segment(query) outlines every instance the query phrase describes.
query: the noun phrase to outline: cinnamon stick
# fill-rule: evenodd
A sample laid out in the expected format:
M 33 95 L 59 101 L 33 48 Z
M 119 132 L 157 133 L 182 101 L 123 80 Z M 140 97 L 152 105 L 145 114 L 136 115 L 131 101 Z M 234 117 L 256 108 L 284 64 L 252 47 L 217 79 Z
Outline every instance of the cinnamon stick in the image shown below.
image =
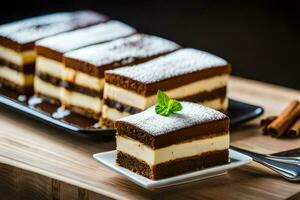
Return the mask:
M 289 137 L 296 137 L 300 136 L 300 118 L 297 119 L 297 120 L 291 127 L 288 131 L 287 134 Z
M 275 137 L 279 137 L 283 135 L 294 121 L 300 116 L 300 105 L 299 101 L 295 100 L 293 100 L 280 114 L 275 120 L 268 125 L 268 131 L 271 135 Z
M 260 123 L 260 124 L 262 127 L 262 131 L 264 135 L 268 135 L 268 130 L 267 128 L 270 123 L 274 121 L 277 117 L 278 116 L 269 116 L 267 117 L 262 119 Z
M 277 116 L 269 116 L 267 117 L 262 119 L 261 122 L 261 126 L 267 126 L 277 118 Z

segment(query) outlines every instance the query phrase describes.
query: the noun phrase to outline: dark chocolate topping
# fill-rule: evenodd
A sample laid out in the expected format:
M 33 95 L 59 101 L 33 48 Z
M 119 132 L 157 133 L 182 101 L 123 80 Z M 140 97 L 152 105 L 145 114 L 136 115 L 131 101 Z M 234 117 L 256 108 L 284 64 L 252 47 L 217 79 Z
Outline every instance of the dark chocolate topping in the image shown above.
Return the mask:
M 177 113 L 173 114 L 168 117 L 162 116 L 155 113 L 155 105 L 143 112 L 120 119 L 116 121 L 116 126 L 118 134 L 123 135 L 123 134 L 140 141 L 147 145 L 151 146 L 153 148 L 158 148 L 192 139 L 210 135 L 223 134 L 229 130 L 229 118 L 222 113 L 199 104 L 187 102 L 182 102 L 183 109 Z
M 40 39 L 68 31 L 106 21 L 107 17 L 92 11 L 84 10 L 83 11 L 55 13 L 26 19 L 6 24 L 0 26 L 0 44 L 9 48 L 11 48 L 17 51 L 21 51 L 35 48 L 34 47 L 34 42 Z
M 118 21 L 113 20 L 108 22 L 92 26 L 82 29 L 77 30 L 70 32 L 60 34 L 52 37 L 46 38 L 36 42 L 37 52 L 41 55 L 47 57 L 47 52 L 39 51 L 42 50 L 38 47 L 44 47 L 44 48 L 57 53 L 63 54 L 70 51 L 85 47 L 90 45 L 97 44 L 109 41 L 134 34 L 136 31 L 135 29 L 123 23 Z
M 82 71 L 87 63 L 92 66 L 110 69 L 135 63 L 139 60 L 163 54 L 177 50 L 180 46 L 172 42 L 167 40 L 159 37 L 141 34 L 137 34 L 132 36 L 120 39 L 103 44 L 95 45 L 84 48 L 70 52 L 64 55 L 65 61 L 67 67 L 72 67 L 72 64 L 79 66 L 81 61 Z

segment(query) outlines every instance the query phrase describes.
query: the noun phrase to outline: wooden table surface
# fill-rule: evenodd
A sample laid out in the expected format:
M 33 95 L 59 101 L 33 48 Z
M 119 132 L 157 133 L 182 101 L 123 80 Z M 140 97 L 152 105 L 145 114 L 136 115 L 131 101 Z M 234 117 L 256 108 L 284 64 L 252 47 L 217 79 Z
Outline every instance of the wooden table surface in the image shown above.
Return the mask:
M 39 175 L 51 178 L 52 193 L 55 189 L 55 184 L 64 183 L 79 187 L 111 198 L 126 199 L 145 199 L 150 198 L 175 199 L 199 199 L 203 198 L 216 199 L 284 199 L 300 191 L 300 184 L 288 182 L 283 179 L 273 172 L 258 164 L 254 163 L 229 171 L 226 175 L 198 182 L 156 191 L 149 191 L 131 182 L 124 177 L 97 163 L 91 156 L 96 153 L 115 149 L 115 142 L 95 142 L 65 133 L 40 123 L 22 115 L 11 112 L 1 107 L 0 114 L 0 161 L 2 168 L 0 166 L 0 182 L 10 177 L 6 166 L 15 167 Z M 230 79 L 229 96 L 235 99 L 254 104 L 263 106 L 265 110 L 265 115 L 276 114 L 286 106 L 292 98 L 300 98 L 300 92 L 298 91 L 259 82 L 234 77 Z M 258 129 L 259 118 L 239 127 L 231 132 L 231 145 L 236 146 L 263 153 L 273 153 L 300 147 L 300 139 L 277 139 L 262 135 Z M 6 182 L 2 185 L 16 184 L 11 182 Z M 27 184 L 36 179 L 28 179 Z

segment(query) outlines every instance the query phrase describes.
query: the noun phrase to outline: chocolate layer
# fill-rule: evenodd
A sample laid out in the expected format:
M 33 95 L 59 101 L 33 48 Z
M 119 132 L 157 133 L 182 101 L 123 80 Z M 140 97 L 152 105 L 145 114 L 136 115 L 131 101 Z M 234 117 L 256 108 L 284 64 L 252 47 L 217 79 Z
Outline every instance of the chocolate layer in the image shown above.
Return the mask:
M 109 19 L 105 16 L 92 11 L 86 10 L 71 12 L 64 12 L 56 13 L 40 16 L 29 18 L 6 24 L 0 26 L 0 43 L 1 45 L 19 52 L 30 50 L 34 48 L 34 42 L 40 39 L 54 35 L 64 32 L 73 30 L 106 21 Z
M 99 120 L 99 119 L 101 115 L 101 113 L 97 113 L 92 110 L 86 108 L 78 107 L 80 106 L 68 105 L 64 104 L 64 107 L 69 110 L 75 113 L 80 114 L 80 115 L 85 117 L 90 118 L 97 120 Z
M 110 84 L 132 91 L 144 96 L 150 96 L 156 94 L 157 91 L 160 90 L 166 91 L 184 85 L 197 81 L 225 74 L 229 74 L 231 70 L 230 64 L 225 66 L 223 66 L 212 68 L 210 68 L 203 70 L 170 78 L 155 83 L 147 84 L 125 77 L 118 75 L 105 72 L 105 81 Z
M 80 71 L 99 78 L 103 78 L 104 76 L 104 71 L 121 67 L 125 66 L 129 66 L 138 64 L 149 61 L 150 60 L 166 54 L 168 53 L 161 53 L 163 54 L 155 55 L 150 57 L 144 58 L 131 58 L 132 62 L 128 63 L 124 63 L 123 60 L 119 60 L 111 64 L 108 64 L 100 66 L 93 65 L 89 63 L 74 59 L 66 57 L 64 57 L 64 63 L 65 63 L 67 67 Z
M 61 86 L 62 84 L 62 80 L 58 78 L 52 76 L 46 73 L 40 72 L 38 71 L 34 74 L 42 80 L 46 82 L 48 82 L 52 84 L 57 86 Z
M 180 98 L 177 100 L 184 101 L 197 102 L 195 103 L 207 101 L 219 98 L 224 99 L 226 98 L 227 88 L 225 87 L 220 87 L 222 88 L 218 88 L 211 91 L 207 91 L 201 92 L 200 93 L 189 96 L 182 98 Z
M 0 76 L 0 83 L 4 86 L 8 88 L 12 89 L 22 94 L 28 95 L 32 95 L 33 93 L 33 86 L 21 86 L 4 78 L 1 78 Z
M 61 83 L 62 87 L 63 87 L 71 91 L 73 91 L 84 94 L 89 96 L 102 98 L 103 94 L 103 91 L 100 91 L 100 92 L 96 90 L 89 88 L 77 85 L 73 83 L 66 81 L 62 81 Z
M 10 68 L 19 72 L 22 72 L 24 74 L 34 74 L 35 70 L 35 63 L 33 63 L 25 64 L 21 66 L 10 62 L 0 58 L 0 67 L 3 66 L 9 67 Z
M 27 51 L 25 50 L 30 50 L 34 49 L 34 42 L 32 42 L 24 44 L 20 44 L 17 42 L 5 37 L 1 35 L 0 36 L 0 42 L 1 46 L 5 46 L 4 47 L 12 49 L 18 52 Z
M 59 62 L 62 62 L 63 60 L 63 53 L 61 52 L 59 52 L 53 49 L 47 48 L 49 47 L 40 46 L 36 45 L 35 48 L 37 52 L 38 55 L 41 56 L 55 60 Z
M 223 88 L 218 88 L 209 92 L 206 91 L 193 95 L 182 98 L 180 98 L 177 100 L 184 101 L 188 101 L 197 103 L 212 100 L 218 98 L 225 99 L 226 97 L 226 87 L 221 87 Z M 104 104 L 121 112 L 127 112 L 131 114 L 135 114 L 141 112 L 142 110 L 138 108 L 124 104 L 114 100 L 107 98 L 105 99 L 104 100 Z
M 89 74 L 100 78 L 104 77 L 104 71 L 110 69 L 118 68 L 124 66 L 135 65 L 166 54 L 176 50 L 181 47 L 175 43 L 159 37 L 150 35 L 142 34 L 136 34 L 131 36 L 119 39 L 99 45 L 95 45 L 65 54 L 64 59 L 66 66 Z
M 114 128 L 114 126 L 115 122 L 109 119 L 101 117 L 100 119 L 101 123 L 101 126 L 107 128 Z
M 197 139 L 201 139 L 221 135 L 227 134 L 229 127 L 229 117 L 224 118 L 224 119 L 201 124 L 194 126 L 189 127 L 170 132 L 166 134 L 156 135 L 144 131 L 139 128 L 127 123 L 123 121 L 116 121 L 115 125 L 117 130 L 117 135 L 124 135 L 133 139 L 137 140 L 150 147 L 154 149 L 165 147 L 174 144 L 183 142 L 189 140 Z
M 141 109 L 126 105 L 117 101 L 109 99 L 104 99 L 104 104 L 111 108 L 113 108 L 119 111 L 120 112 L 126 112 L 131 114 L 135 114 L 140 112 L 142 111 Z
M 200 155 L 179 159 L 174 160 L 156 165 L 150 166 L 145 162 L 121 151 L 117 151 L 116 162 L 119 165 L 130 170 L 143 176 L 154 180 L 179 175 L 188 172 L 199 170 L 205 168 L 211 167 L 228 163 L 229 159 L 229 154 L 228 150 L 222 150 L 220 151 L 215 151 L 204 153 Z

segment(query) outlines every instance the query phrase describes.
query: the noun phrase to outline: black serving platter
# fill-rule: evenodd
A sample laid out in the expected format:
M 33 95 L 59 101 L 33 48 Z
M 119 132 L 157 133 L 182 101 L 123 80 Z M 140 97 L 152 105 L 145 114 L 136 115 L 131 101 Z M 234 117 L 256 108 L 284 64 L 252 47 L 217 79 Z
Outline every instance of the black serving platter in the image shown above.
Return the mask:
M 229 99 L 229 107 L 227 115 L 228 115 L 230 119 L 230 123 L 231 127 L 234 127 L 241 124 L 251 120 L 263 114 L 264 110 L 263 108 L 255 105 L 249 104 L 235 100 L 231 99 Z
M 54 104 L 44 101 L 40 98 L 32 96 L 27 96 L 19 94 L 11 90 L 4 87 L 0 86 L 0 104 L 5 107 L 23 114 L 43 122 L 48 125 L 50 125 L 63 130 L 70 133 L 94 140 L 108 140 L 114 138 L 115 129 L 107 129 L 101 128 L 96 120 L 89 119 L 76 114 L 62 108 Z M 235 126 L 250 120 L 259 116 L 263 113 L 263 108 L 253 105 L 230 99 L 229 102 L 229 107 L 228 114 L 231 120 L 231 126 Z

